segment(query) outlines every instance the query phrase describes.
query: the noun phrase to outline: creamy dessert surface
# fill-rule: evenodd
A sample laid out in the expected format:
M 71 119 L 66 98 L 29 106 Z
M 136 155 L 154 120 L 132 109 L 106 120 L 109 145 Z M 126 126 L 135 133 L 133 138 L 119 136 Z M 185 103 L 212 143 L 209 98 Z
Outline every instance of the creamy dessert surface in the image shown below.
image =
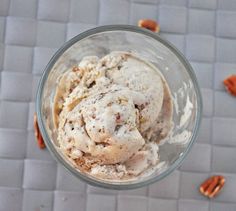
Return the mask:
M 146 170 L 153 168 L 159 163 L 159 143 L 166 138 L 172 127 L 172 100 L 168 85 L 161 73 L 151 64 L 132 54 L 125 52 L 112 52 L 103 58 L 99 58 L 95 56 L 85 57 L 77 66 L 70 69 L 63 74 L 58 82 L 58 85 L 54 100 L 54 122 L 58 132 L 58 137 L 59 147 L 66 157 L 71 160 L 78 169 L 100 179 L 117 180 L 133 179 L 145 173 Z

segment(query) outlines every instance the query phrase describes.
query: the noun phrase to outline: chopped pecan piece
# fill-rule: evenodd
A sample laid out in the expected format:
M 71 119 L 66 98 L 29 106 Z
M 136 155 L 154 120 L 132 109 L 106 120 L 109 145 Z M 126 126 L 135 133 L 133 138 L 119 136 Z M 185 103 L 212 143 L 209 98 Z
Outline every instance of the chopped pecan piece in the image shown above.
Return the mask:
M 74 66 L 72 69 L 73 72 L 78 72 L 80 70 L 79 67 Z

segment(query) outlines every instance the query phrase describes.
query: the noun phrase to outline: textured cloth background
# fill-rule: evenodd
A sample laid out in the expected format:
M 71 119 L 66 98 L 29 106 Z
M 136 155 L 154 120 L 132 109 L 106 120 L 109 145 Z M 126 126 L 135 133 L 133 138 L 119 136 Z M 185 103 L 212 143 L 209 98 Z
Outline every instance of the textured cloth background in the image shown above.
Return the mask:
M 236 0 L 113 0 L 0 0 L 0 137 L 0 211 L 91 211 L 123 211 L 127 210 L 144 211 L 223 211 L 236 211 L 236 99 L 226 93 L 222 84 L 224 77 L 232 73 L 236 74 Z M 35 104 L 35 93 L 40 76 L 45 66 L 54 52 L 67 40 L 81 32 L 97 25 L 122 23 L 136 25 L 137 21 L 142 18 L 158 19 L 161 29 L 161 35 L 170 41 L 180 49 L 190 61 L 198 77 L 202 92 L 204 104 L 203 120 L 198 140 L 180 169 L 174 172 L 163 180 L 145 188 L 129 191 L 111 191 L 89 186 L 73 177 L 52 159 L 47 150 L 39 150 L 35 144 L 32 122 Z M 226 185 L 222 193 L 216 198 L 210 201 L 199 194 L 198 187 L 203 180 L 213 173 L 218 173 L 226 176 Z

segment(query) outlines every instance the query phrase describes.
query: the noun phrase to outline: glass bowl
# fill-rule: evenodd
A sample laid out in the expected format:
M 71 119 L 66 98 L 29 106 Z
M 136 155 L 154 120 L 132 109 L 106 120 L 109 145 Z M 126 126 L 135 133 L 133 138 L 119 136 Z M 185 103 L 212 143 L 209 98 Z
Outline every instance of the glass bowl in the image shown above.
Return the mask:
M 92 185 L 98 186 L 111 189 L 130 189 L 144 186 L 160 180 L 169 174 L 180 165 L 188 153 L 196 139 L 200 123 L 202 111 L 202 103 L 201 96 L 195 75 L 189 63 L 177 49 L 157 34 L 135 26 L 121 25 L 113 25 L 111 26 L 102 26 L 89 30 L 78 35 L 67 42 L 59 49 L 51 59 L 46 67 L 39 84 L 36 102 L 36 109 L 39 127 L 44 140 L 48 149 L 56 159 L 60 163 L 74 175 Z M 160 145 L 160 168 L 151 174 L 136 180 L 128 181 L 111 181 L 98 179 L 87 174 L 81 172 L 69 161 L 65 157 L 59 150 L 57 140 L 57 131 L 53 123 L 53 114 L 52 112 L 54 96 L 57 85 L 57 80 L 60 75 L 74 65 L 78 64 L 81 59 L 85 56 L 95 55 L 101 57 L 112 51 L 127 51 L 135 54 L 150 62 L 160 70 L 168 82 L 173 99 L 173 123 L 174 121 L 173 135 L 165 143 Z

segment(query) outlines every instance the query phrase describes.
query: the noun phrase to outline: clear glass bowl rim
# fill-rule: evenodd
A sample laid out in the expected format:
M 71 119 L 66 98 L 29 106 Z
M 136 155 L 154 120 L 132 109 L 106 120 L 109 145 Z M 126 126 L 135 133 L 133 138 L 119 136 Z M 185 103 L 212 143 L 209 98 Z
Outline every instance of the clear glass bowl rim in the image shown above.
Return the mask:
M 106 26 L 101 26 L 91 29 L 79 34 L 63 44 L 57 51 L 50 60 L 45 68 L 39 83 L 36 98 L 36 113 L 37 115 L 39 128 L 44 140 L 48 150 L 49 150 L 53 157 L 75 176 L 91 185 L 109 189 L 117 189 L 121 190 L 139 188 L 153 183 L 160 180 L 168 175 L 177 168 L 179 167 L 190 150 L 197 137 L 201 121 L 202 111 L 202 98 L 199 86 L 194 72 L 191 66 L 187 60 L 181 52 L 174 46 L 170 43 L 161 37 L 156 33 L 150 31 L 136 26 L 128 25 L 104 25 Z M 193 130 L 191 139 L 188 145 L 181 156 L 166 170 L 160 174 L 147 180 L 136 183 L 126 184 L 119 183 L 113 184 L 95 180 L 82 174 L 77 170 L 67 163 L 62 156 L 58 153 L 50 139 L 45 126 L 43 119 L 42 110 L 41 111 L 43 88 L 44 90 L 44 85 L 48 77 L 50 71 L 55 63 L 62 54 L 69 48 L 74 44 L 80 40 L 97 33 L 106 32 L 110 31 L 122 31 L 133 32 L 148 36 L 161 43 L 174 53 L 184 66 L 190 76 L 193 83 L 194 89 L 196 93 L 197 106 L 196 117 L 196 123 Z

